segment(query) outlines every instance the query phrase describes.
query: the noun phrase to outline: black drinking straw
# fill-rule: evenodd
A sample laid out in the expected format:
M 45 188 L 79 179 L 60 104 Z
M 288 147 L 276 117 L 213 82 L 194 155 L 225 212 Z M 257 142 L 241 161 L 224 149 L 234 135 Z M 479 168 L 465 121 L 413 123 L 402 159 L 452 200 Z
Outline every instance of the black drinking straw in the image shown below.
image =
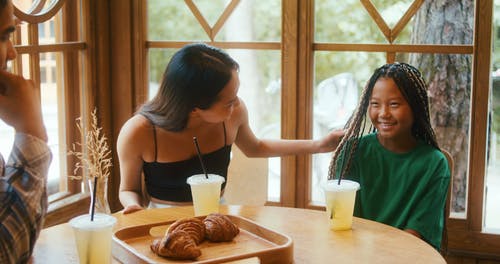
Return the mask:
M 204 165 L 204 163 L 202 157 L 201 150 L 200 152 L 199 146 L 197 140 L 196 136 L 195 138 L 194 136 L 193 139 L 197 152 L 200 162 L 201 165 L 206 178 L 207 180 L 208 178 L 208 176 L 207 171 Z
M 95 204 L 96 197 L 97 177 L 94 177 L 93 195 L 93 198 L 91 202 L 91 221 L 94 221 Z

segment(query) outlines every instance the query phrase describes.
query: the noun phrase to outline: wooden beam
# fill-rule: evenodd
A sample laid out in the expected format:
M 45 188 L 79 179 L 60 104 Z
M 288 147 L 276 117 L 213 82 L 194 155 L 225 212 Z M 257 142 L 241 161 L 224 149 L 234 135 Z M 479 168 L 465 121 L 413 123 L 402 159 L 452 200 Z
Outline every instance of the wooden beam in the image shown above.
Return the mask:
M 277 50 L 281 50 L 281 43 L 277 42 L 224 42 L 212 41 L 210 42 L 206 42 L 207 44 L 218 47 L 224 49 L 248 49 Z M 186 45 L 193 42 L 175 41 L 146 41 L 146 48 L 181 48 Z
M 399 44 L 361 44 L 339 43 L 316 43 L 312 45 L 314 50 L 329 51 L 352 51 L 375 52 L 389 52 L 412 53 L 430 53 L 453 54 L 473 54 L 473 45 L 421 45 Z

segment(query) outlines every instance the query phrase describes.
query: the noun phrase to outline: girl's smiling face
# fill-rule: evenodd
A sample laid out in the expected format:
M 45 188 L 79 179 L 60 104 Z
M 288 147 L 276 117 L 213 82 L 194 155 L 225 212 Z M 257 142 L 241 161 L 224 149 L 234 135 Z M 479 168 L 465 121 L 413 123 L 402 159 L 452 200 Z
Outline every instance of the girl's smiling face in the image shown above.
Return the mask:
M 373 88 L 369 103 L 368 114 L 372 123 L 377 130 L 377 135 L 378 139 L 382 145 L 389 149 L 394 149 L 394 146 L 407 146 L 409 142 L 414 143 L 415 139 L 412 135 L 412 128 L 414 120 L 412 109 L 402 94 L 392 78 L 379 78 L 376 82 Z

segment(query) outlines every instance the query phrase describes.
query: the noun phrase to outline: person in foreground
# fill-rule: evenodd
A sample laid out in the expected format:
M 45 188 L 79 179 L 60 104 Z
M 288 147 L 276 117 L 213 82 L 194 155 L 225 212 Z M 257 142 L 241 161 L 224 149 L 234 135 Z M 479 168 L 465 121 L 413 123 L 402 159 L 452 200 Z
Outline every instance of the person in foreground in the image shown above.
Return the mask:
M 145 187 L 151 201 L 150 206 L 157 204 L 179 205 L 192 203 L 191 190 L 185 179 L 192 175 L 203 173 L 192 137 L 197 137 L 208 173 L 221 174 L 227 181 L 227 172 L 230 160 L 231 147 L 234 142 L 247 157 L 265 157 L 334 151 L 344 131 L 334 131 L 321 140 L 271 140 L 257 139 L 249 125 L 247 109 L 241 99 L 237 95 L 239 87 L 238 64 L 226 53 L 220 49 L 200 43 L 185 46 L 174 54 L 166 69 L 158 92 L 152 100 L 144 104 L 136 114 L 123 125 L 118 138 L 117 145 L 121 177 L 119 197 L 124 208 L 123 213 L 128 213 L 143 209 L 143 194 L 141 190 L 141 173 L 144 173 Z
M 358 108 L 346 125 L 346 134 L 333 156 L 329 172 L 329 180 L 340 177 L 360 182 L 360 189 L 356 196 L 354 215 L 360 217 L 384 223 L 404 230 L 422 239 L 439 250 L 440 246 L 444 222 L 444 209 L 450 177 L 450 172 L 446 158 L 440 150 L 430 123 L 429 106 L 425 83 L 420 72 L 414 67 L 405 63 L 385 64 L 376 70 L 365 87 Z M 370 133 L 364 134 L 367 124 L 367 114 L 371 121 Z
M 43 225 L 43 220 L 47 210 L 46 178 L 51 159 L 51 153 L 47 145 L 47 136 L 42 118 L 39 94 L 32 81 L 26 80 L 21 76 L 15 75 L 7 72 L 7 61 L 16 58 L 17 54 L 10 39 L 10 37 L 16 26 L 13 14 L 13 7 L 10 0 L 0 0 L 0 119 L 15 129 L 14 145 L 6 165 L 3 158 L 0 154 L 0 263 L 26 263 L 31 255 L 36 240 Z

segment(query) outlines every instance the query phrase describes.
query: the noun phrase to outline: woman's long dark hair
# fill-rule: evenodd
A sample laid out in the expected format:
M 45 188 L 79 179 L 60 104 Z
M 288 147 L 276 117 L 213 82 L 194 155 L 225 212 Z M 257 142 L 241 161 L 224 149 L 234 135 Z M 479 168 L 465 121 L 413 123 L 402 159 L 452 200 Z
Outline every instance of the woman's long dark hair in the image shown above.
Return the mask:
M 328 179 L 334 179 L 337 171 L 342 178 L 349 170 L 352 159 L 356 151 L 360 138 L 367 132 L 371 133 L 377 131 L 370 123 L 370 128 L 366 131 L 367 121 L 367 112 L 369 105 L 370 99 L 374 86 L 378 79 L 383 78 L 392 78 L 408 103 L 412 110 L 414 121 L 412 128 L 412 135 L 418 140 L 420 140 L 438 149 L 439 147 L 432 127 L 430 122 L 429 107 L 429 102 L 427 94 L 427 86 L 420 72 L 414 67 L 405 63 L 395 63 L 391 64 L 386 64 L 375 70 L 364 89 L 358 107 L 345 126 L 346 133 L 334 154 L 330 163 Z
M 222 50 L 202 43 L 188 44 L 174 54 L 167 66 L 162 78 L 162 82 L 157 93 L 153 99 L 146 103 L 139 109 L 138 113 L 146 117 L 155 125 L 170 131 L 181 131 L 186 127 L 189 114 L 194 108 L 206 109 L 216 102 L 220 91 L 225 87 L 232 77 L 232 71 L 240 69 L 238 63 Z

